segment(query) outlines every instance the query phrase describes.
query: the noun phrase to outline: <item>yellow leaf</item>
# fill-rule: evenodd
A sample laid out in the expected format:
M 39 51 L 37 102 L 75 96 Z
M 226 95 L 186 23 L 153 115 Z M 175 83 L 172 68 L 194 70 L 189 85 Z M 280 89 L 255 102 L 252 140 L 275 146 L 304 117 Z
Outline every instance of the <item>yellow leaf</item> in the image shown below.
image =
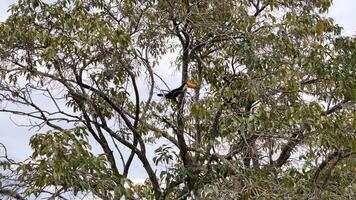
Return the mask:
M 316 33 L 319 37 L 320 36 L 323 34 L 324 28 L 324 23 L 322 21 L 318 21 L 316 25 Z

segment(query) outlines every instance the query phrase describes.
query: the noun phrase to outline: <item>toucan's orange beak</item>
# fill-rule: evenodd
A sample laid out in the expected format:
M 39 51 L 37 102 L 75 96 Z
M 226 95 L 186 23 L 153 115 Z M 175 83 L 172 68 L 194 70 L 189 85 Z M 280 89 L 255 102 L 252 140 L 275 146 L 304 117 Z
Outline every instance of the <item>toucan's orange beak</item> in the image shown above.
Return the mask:
M 197 87 L 197 85 L 193 83 L 189 82 L 186 83 L 186 84 L 188 88 L 192 88 L 193 89 Z

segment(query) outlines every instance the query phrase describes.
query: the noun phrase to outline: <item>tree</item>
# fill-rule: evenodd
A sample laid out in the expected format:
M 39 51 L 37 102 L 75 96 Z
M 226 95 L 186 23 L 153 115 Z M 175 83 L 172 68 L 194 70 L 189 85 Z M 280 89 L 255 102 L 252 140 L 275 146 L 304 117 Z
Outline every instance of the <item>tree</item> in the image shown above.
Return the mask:
M 50 4 L 37 0 L 21 0 L 10 8 L 12 15 L 0 26 L 0 60 L 1 64 L 0 101 L 12 104 L 3 104 L 0 111 L 30 118 L 31 126 L 50 130 L 34 135 L 30 142 L 34 151 L 31 158 L 15 166 L 19 182 L 26 183 L 22 186 L 23 196 L 50 194 L 51 198 L 89 193 L 103 199 L 135 198 L 156 199 L 191 199 L 306 198 L 332 198 L 351 197 L 355 190 L 355 119 L 355 50 L 356 42 L 354 37 L 340 37 L 341 27 L 334 24 L 332 19 L 323 17 L 333 1 L 242 0 L 238 1 L 198 0 L 141 1 L 137 0 L 93 0 L 89 1 L 59 0 Z M 190 80 L 199 84 L 192 95 L 182 94 L 176 103 L 168 100 L 154 101 L 155 87 L 159 78 L 154 67 L 167 52 L 177 52 L 177 70 L 181 72 L 181 79 L 177 85 Z M 128 175 L 135 157 L 141 162 L 148 178 L 144 184 L 133 183 Z M 102 150 L 103 154 L 93 155 L 87 137 L 92 137 Z M 146 150 L 147 146 L 156 142 L 161 143 L 152 161 Z M 147 85 L 148 91 L 139 91 L 139 85 Z M 125 149 L 130 150 L 127 156 L 121 152 Z M 156 165 L 164 166 L 162 170 L 157 170 Z

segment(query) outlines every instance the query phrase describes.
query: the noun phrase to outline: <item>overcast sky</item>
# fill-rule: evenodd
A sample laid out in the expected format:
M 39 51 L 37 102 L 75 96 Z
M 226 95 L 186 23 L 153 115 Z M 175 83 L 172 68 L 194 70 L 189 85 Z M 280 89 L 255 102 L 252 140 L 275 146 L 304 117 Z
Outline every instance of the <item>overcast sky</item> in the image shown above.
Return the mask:
M 34 129 L 29 131 L 27 127 L 20 127 L 15 125 L 9 115 L 0 112 L 0 142 L 4 144 L 7 148 L 9 156 L 17 161 L 21 161 L 28 157 L 32 153 L 28 145 L 29 140 L 30 136 L 34 133 Z M 328 14 L 331 18 L 332 16 L 336 22 L 344 28 L 342 32 L 343 35 L 356 35 L 356 0 L 335 0 Z M 163 75 L 163 78 L 167 78 L 168 81 L 173 79 L 168 77 L 176 76 L 180 73 L 174 72 L 173 68 L 162 67 L 169 65 L 169 59 L 165 59 L 161 61 L 161 66 L 162 70 L 159 74 Z M 7 14 L 8 6 L 16 2 L 16 0 L 0 0 L 0 22 L 4 21 L 10 13 Z M 16 122 L 20 122 L 23 119 L 12 117 Z M 168 83 L 174 83 L 172 80 Z M 169 85 L 173 87 L 175 85 Z

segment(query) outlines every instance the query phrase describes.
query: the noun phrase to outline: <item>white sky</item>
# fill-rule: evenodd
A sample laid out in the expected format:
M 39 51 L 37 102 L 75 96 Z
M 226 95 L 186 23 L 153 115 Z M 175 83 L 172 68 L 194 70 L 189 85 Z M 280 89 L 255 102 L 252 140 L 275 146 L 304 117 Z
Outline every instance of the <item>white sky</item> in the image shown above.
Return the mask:
M 8 114 L 0 113 L 0 142 L 4 144 L 7 148 L 9 157 L 18 161 L 22 161 L 32 153 L 28 144 L 30 136 L 34 133 L 34 130 L 30 131 L 24 127 L 19 127 L 14 124 L 10 118 Z M 328 15 L 334 18 L 335 22 L 345 28 L 342 32 L 343 35 L 356 35 L 356 0 L 335 0 L 330 10 Z M 161 67 L 163 71 L 158 74 L 165 75 L 162 77 L 166 80 L 171 80 L 167 82 L 171 87 L 175 86 L 174 82 L 171 77 L 179 75 L 181 73 L 174 72 L 174 68 Z M 8 6 L 16 2 L 16 0 L 0 0 L 0 22 L 4 21 L 9 15 L 7 12 Z M 164 59 L 160 64 L 166 66 L 170 64 L 168 59 Z M 17 123 L 18 122 L 24 119 L 18 117 L 13 117 Z M 138 165 L 140 163 L 134 163 Z

